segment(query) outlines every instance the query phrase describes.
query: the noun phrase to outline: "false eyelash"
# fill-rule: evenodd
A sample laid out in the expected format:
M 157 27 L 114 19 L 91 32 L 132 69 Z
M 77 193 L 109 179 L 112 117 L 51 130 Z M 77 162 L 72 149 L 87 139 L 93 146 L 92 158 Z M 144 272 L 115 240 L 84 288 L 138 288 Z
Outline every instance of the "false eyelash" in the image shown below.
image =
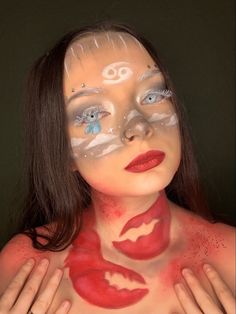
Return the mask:
M 149 90 L 146 92 L 144 94 L 142 98 L 142 102 L 149 94 L 155 94 L 160 95 L 166 98 L 168 98 L 172 96 L 173 95 L 172 91 L 171 91 L 167 89 L 152 89 L 154 90 Z
M 152 93 L 156 93 L 163 96 L 167 98 L 171 97 L 173 95 L 172 91 L 171 91 L 167 89 L 163 90 L 155 91 Z

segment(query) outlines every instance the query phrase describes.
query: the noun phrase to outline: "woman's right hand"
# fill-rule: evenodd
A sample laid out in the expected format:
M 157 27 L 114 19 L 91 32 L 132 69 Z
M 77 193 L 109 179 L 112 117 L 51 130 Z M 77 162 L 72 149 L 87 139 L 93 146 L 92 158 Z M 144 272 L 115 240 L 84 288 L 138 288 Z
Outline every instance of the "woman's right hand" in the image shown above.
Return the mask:
M 45 314 L 47 311 L 54 297 L 63 275 L 63 271 L 60 269 L 56 269 L 48 281 L 43 291 L 39 295 L 38 292 L 41 284 L 46 274 L 49 263 L 49 259 L 42 259 L 34 270 L 35 261 L 31 258 L 23 265 L 1 296 L 0 299 L 0 314 L 25 314 L 29 313 L 36 314 Z M 55 312 L 55 314 L 63 314 L 68 313 L 71 305 L 69 301 L 65 300 L 60 305 Z

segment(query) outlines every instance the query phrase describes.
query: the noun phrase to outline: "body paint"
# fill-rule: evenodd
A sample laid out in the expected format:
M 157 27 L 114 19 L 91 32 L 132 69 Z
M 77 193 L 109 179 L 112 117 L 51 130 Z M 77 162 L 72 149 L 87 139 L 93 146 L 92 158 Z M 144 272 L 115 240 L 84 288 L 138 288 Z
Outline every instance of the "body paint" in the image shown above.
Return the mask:
M 161 113 L 163 114 L 155 113 L 147 120 L 150 122 L 159 122 L 161 126 L 168 126 L 166 127 L 175 126 L 177 123 L 178 125 L 178 119 L 176 114 L 175 113 L 171 114 Z M 155 124 L 154 126 L 156 127 Z
M 126 223 L 121 232 L 120 236 L 124 235 L 129 229 L 134 228 L 138 228 L 142 223 L 149 224 L 155 219 L 158 220 L 150 234 L 140 236 L 135 242 L 129 239 L 121 241 L 113 241 L 113 246 L 122 253 L 130 258 L 134 259 L 143 260 L 153 258 L 161 254 L 167 247 L 169 243 L 170 223 L 171 218 L 170 211 L 168 206 L 166 197 L 164 192 L 162 192 L 156 201 L 146 212 L 136 216 L 131 219 Z
M 123 128 L 124 130 L 123 132 L 125 136 L 124 139 L 120 137 L 120 131 L 121 127 L 115 128 L 109 128 L 107 133 L 101 133 L 97 134 L 95 138 L 91 139 L 87 138 L 72 138 L 71 141 L 71 145 L 76 154 L 82 157 L 85 152 L 87 156 L 91 156 L 95 158 L 99 158 L 115 151 L 124 147 L 125 145 L 124 140 L 132 135 L 130 134 L 138 131 L 141 136 L 145 136 L 145 132 L 146 128 L 153 128 L 158 130 L 161 128 L 165 128 L 165 130 L 174 126 L 179 122 L 175 113 L 155 113 L 150 116 L 150 118 L 144 118 L 140 112 L 136 110 L 131 110 L 128 114 L 124 116 L 125 123 Z M 90 132 L 92 135 L 92 131 Z
M 100 133 L 92 140 L 87 139 L 89 138 L 72 138 L 71 140 L 71 144 L 73 152 L 77 154 L 78 158 L 84 157 L 85 155 L 89 157 L 96 158 L 106 155 L 122 147 L 123 147 L 123 145 L 120 141 L 119 137 L 116 135 L 110 133 L 106 134 L 102 133 Z
M 225 243 L 226 243 L 225 239 L 226 233 L 219 225 L 213 224 L 195 215 L 187 213 L 178 213 L 177 217 L 181 224 L 181 233 L 185 239 L 183 247 L 177 251 L 174 258 L 170 259 L 168 264 L 158 275 L 158 281 L 161 280 L 163 291 L 168 291 L 168 289 L 172 288 L 174 283 L 182 281 L 182 277 L 181 270 L 186 267 L 190 267 L 199 278 L 204 278 L 202 267 L 203 263 L 210 263 L 217 264 L 221 260 L 225 260 L 225 252 L 227 252 Z
M 104 259 L 101 252 L 100 240 L 98 235 L 93 229 L 88 229 L 81 232 L 76 240 L 72 243 L 72 247 L 65 262 L 66 267 L 69 267 L 69 275 L 76 291 L 83 299 L 92 304 L 105 308 L 115 309 L 127 307 L 140 301 L 148 292 L 148 288 L 137 288 L 133 289 L 121 288 L 109 284 L 109 274 L 115 274 L 120 275 L 128 281 L 136 282 L 138 284 L 145 284 L 145 281 L 143 277 L 137 273 L 125 267 L 110 262 Z
M 126 50 L 128 49 L 127 45 L 124 39 L 120 33 L 119 35 L 118 35 Z
M 142 72 L 137 72 L 135 64 L 129 55 L 128 44 L 134 45 L 131 41 L 135 42 L 135 50 L 138 51 L 137 43 L 142 50 L 142 54 L 147 54 L 144 48 L 136 39 L 129 35 L 120 33 L 107 32 L 103 34 L 88 33 L 88 37 L 82 38 L 72 44 L 73 52 L 70 48 L 67 53 L 66 58 L 70 66 L 68 70 L 72 69 L 74 64 L 77 68 L 78 62 L 74 58 L 83 50 L 89 59 L 92 58 L 92 63 L 97 62 L 94 56 L 98 52 L 100 57 L 100 50 L 105 49 L 113 49 L 115 44 L 116 50 L 123 49 L 123 53 L 124 58 L 117 59 L 116 52 L 110 62 L 106 63 L 101 59 L 101 67 L 96 68 L 96 78 L 98 79 L 99 87 L 92 89 L 99 90 L 99 96 L 91 99 L 95 100 L 99 107 L 103 107 L 103 111 L 108 113 L 103 115 L 99 112 L 100 118 L 91 117 L 97 121 L 90 120 L 85 127 L 81 126 L 81 114 L 74 121 L 74 126 L 79 128 L 72 130 L 72 138 L 83 139 L 83 135 L 80 129 L 80 126 L 84 134 L 88 136 L 87 140 L 80 143 L 73 140 L 73 144 L 74 156 L 83 157 L 101 158 L 124 148 L 129 140 L 135 137 L 135 133 L 138 132 L 137 137 L 144 139 L 148 129 L 152 129 L 155 137 L 158 135 L 159 127 L 162 133 L 167 132 L 177 123 L 177 120 L 170 116 L 174 114 L 170 104 L 161 104 L 163 100 L 171 97 L 172 93 L 167 89 L 160 70 L 153 60 L 147 60 L 146 64 L 142 67 Z M 123 98 L 106 99 L 107 95 L 113 95 L 113 88 L 105 85 L 113 85 L 125 83 L 129 79 L 131 83 L 126 86 L 136 83 L 141 93 L 129 100 L 124 98 L 127 103 L 127 108 L 125 111 L 123 104 L 118 102 Z M 82 76 L 78 81 L 74 78 L 73 87 L 76 88 L 78 83 L 85 82 L 87 87 L 69 96 L 67 104 L 79 94 L 82 96 L 91 96 L 85 93 L 89 86 L 88 82 Z M 99 140 L 106 135 L 116 135 L 105 142 Z M 144 80 L 148 81 L 149 89 L 145 91 L 143 88 Z M 79 66 L 84 72 L 84 66 L 88 60 L 86 58 L 84 64 L 82 59 Z M 74 102 L 72 106 L 80 108 L 80 102 Z M 164 119 L 159 119 L 161 114 L 166 115 Z M 153 82 L 151 79 L 157 75 L 157 79 Z M 124 111 L 119 113 L 117 108 L 121 108 Z M 124 136 L 127 132 L 132 135 L 128 136 Z M 100 85 L 99 78 L 104 85 Z M 96 136 L 101 134 L 101 138 Z

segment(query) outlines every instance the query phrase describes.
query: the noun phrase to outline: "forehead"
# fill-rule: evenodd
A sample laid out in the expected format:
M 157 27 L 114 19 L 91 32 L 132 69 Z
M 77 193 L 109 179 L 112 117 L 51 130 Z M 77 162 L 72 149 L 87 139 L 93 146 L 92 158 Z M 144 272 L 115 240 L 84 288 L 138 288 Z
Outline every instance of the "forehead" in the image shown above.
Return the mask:
M 125 33 L 105 32 L 107 33 L 95 34 L 88 34 L 85 38 L 81 38 L 72 43 L 68 48 L 65 59 L 65 71 L 64 75 L 66 84 L 70 82 L 75 85 L 76 81 L 82 79 L 84 80 L 89 80 L 91 84 L 98 82 L 98 80 L 103 70 L 107 65 L 115 63 L 119 64 L 119 62 L 126 62 L 126 65 L 132 68 L 133 73 L 138 75 L 140 72 L 145 70 L 149 66 L 154 64 L 154 61 L 144 47 L 131 35 Z

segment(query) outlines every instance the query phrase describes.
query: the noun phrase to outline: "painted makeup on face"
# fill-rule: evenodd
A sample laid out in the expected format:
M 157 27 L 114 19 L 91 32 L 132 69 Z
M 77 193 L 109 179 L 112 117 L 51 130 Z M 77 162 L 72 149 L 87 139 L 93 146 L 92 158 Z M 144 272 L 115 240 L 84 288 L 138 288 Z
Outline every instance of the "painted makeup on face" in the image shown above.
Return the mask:
M 69 127 L 70 125 L 71 143 L 74 158 L 99 158 L 115 152 L 124 149 L 127 143 L 127 139 L 133 136 L 138 130 L 141 137 L 148 127 L 156 132 L 168 133 L 170 129 L 176 128 L 178 120 L 170 101 L 172 95 L 171 91 L 166 89 L 165 81 L 160 71 L 151 58 L 147 58 L 147 53 L 140 43 L 131 36 L 125 34 L 107 33 L 101 35 L 91 36 L 86 39 L 81 39 L 73 44 L 68 51 L 65 60 L 66 85 L 71 87 L 74 92 L 69 92 L 70 88 L 67 88 L 68 91 L 66 99 Z M 80 76 L 77 80 L 72 67 L 77 67 L 78 73 L 86 68 L 87 64 L 85 57 L 86 52 L 90 59 L 94 57 L 94 62 L 90 62 L 90 67 L 93 72 L 94 77 L 89 76 L 85 76 L 81 82 Z M 132 84 L 133 88 L 121 104 L 113 97 L 124 84 L 128 85 Z M 137 67 L 130 53 L 132 49 L 137 49 L 149 60 L 141 67 Z M 111 60 L 116 62 L 106 62 L 95 55 L 104 51 L 107 46 L 110 50 Z M 85 87 L 81 88 L 82 81 L 86 81 Z M 117 50 L 121 52 L 121 56 L 117 56 Z M 92 81 L 96 82 L 96 86 Z M 126 101 L 127 105 L 123 105 Z

